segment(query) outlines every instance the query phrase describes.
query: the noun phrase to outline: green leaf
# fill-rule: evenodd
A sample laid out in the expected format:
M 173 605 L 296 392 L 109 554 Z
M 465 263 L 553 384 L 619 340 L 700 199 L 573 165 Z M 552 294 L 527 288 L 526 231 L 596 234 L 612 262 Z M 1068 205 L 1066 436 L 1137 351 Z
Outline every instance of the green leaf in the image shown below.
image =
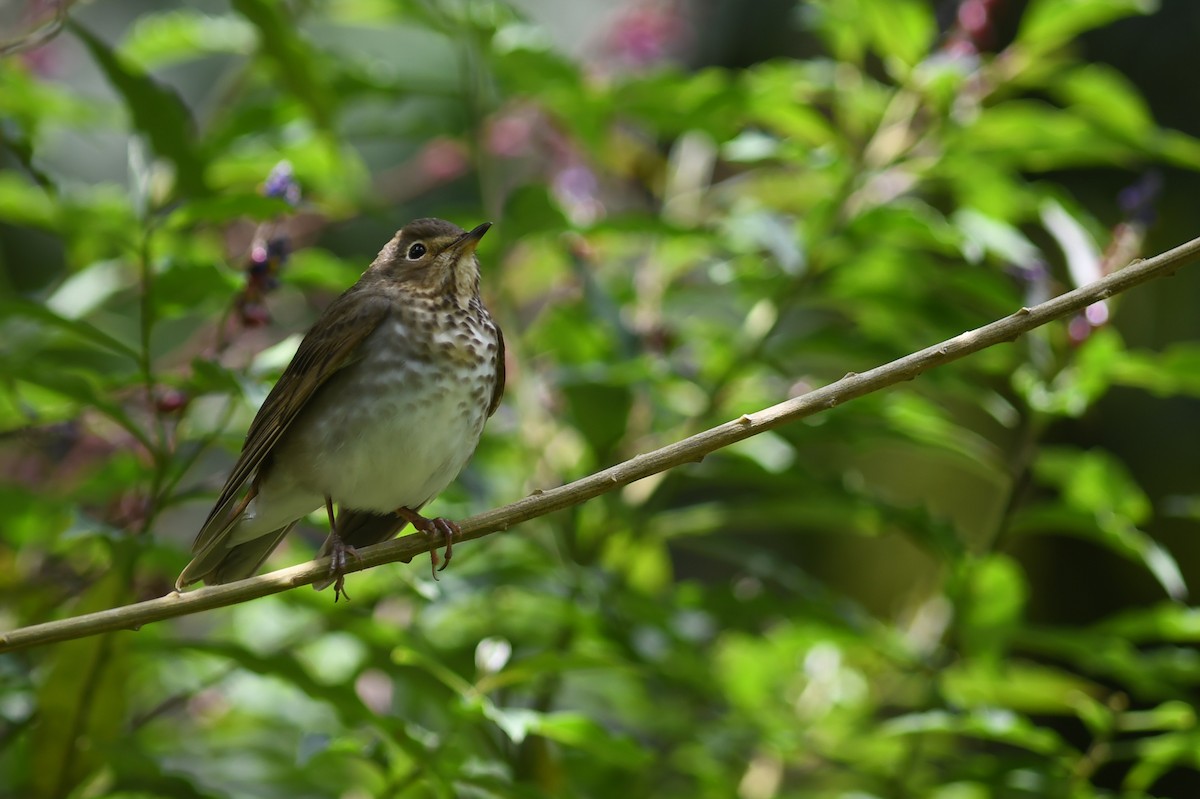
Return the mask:
M 1080 370 L 1100 372 L 1108 380 L 1116 384 L 1143 389 L 1159 397 L 1180 395 L 1200 398 L 1200 345 L 1184 341 L 1169 345 L 1161 352 L 1124 351 L 1118 354 L 1108 348 L 1095 351 L 1089 346 L 1080 353 Z M 1112 335 L 1116 332 L 1098 331 Z
M 1071 535 L 1096 543 L 1122 557 L 1144 566 L 1154 577 L 1168 595 L 1182 601 L 1188 594 L 1187 586 L 1177 562 L 1170 552 L 1126 519 L 1102 510 L 1098 513 L 1042 504 L 1026 507 L 1014 515 L 1011 530 L 1020 534 L 1041 533 Z
M 587 441 L 598 463 L 606 463 L 610 458 L 614 448 L 625 435 L 629 415 L 633 402 L 632 393 L 628 386 L 581 380 L 563 381 L 561 389 L 567 401 L 573 423 Z
M 34 796 L 40 799 L 56 799 L 70 794 L 73 788 L 89 778 L 104 765 L 110 747 L 115 747 L 124 737 L 125 709 L 130 682 L 128 678 L 128 633 L 119 632 L 85 638 L 60 644 L 54 649 L 48 673 L 39 690 L 39 717 L 32 745 L 33 760 L 31 767 Z M 122 605 L 129 593 L 128 575 L 124 569 L 113 569 L 89 589 L 73 610 L 76 614 L 105 610 Z
M 1141 739 L 1134 745 L 1137 759 L 1125 777 L 1122 787 L 1127 791 L 1139 795 L 1150 790 L 1164 774 L 1179 766 L 1188 767 L 1189 771 L 1194 771 L 1198 764 L 1197 754 L 1200 750 L 1200 731 L 1192 729 L 1182 732 L 1172 733 Z
M 1131 146 L 1122 139 L 1109 135 L 1088 119 L 1070 109 L 1065 110 L 1037 100 L 1015 99 L 984 109 L 972 125 L 962 131 L 962 138 L 953 143 L 963 151 L 976 153 L 976 157 L 997 160 L 1010 166 L 1037 171 L 1092 165 L 1110 166 L 1129 163 L 1140 156 L 1140 148 Z
M 103 413 L 132 435 L 149 451 L 154 452 L 155 448 L 143 429 L 136 423 L 119 403 L 113 400 L 101 382 L 100 376 L 89 370 L 80 369 L 66 370 L 60 358 L 44 357 L 26 361 L 11 359 L 0 361 L 10 379 L 40 387 L 77 403 L 77 407 L 91 407 Z
M 1153 144 L 1154 152 L 1160 156 L 1168 163 L 1192 170 L 1200 170 L 1200 139 L 1175 130 L 1160 130 Z
M 318 126 L 327 130 L 332 124 L 333 97 L 326 82 L 319 78 L 318 66 L 321 62 L 319 55 L 301 38 L 295 21 L 287 18 L 281 5 L 269 0 L 233 0 L 232 6 L 258 30 L 260 45 L 265 55 L 273 62 L 280 80 L 299 102 L 307 106 Z
M 64 317 L 42 305 L 23 300 L 0 300 L 0 319 L 8 320 L 18 317 L 29 319 L 57 330 L 70 334 L 78 343 L 93 347 L 101 348 L 124 357 L 135 363 L 140 363 L 140 355 L 134 348 L 107 334 L 85 320 Z
M 902 715 L 883 723 L 880 731 L 887 735 L 908 735 L 940 733 L 974 738 L 1006 744 L 1044 755 L 1051 756 L 1074 754 L 1069 746 L 1053 730 L 1037 726 L 1025 717 L 1006 709 L 985 709 L 964 714 L 955 714 L 940 710 Z
M 890 2 L 869 2 L 865 4 L 864 17 L 871 30 L 874 49 L 886 59 L 893 59 L 910 68 L 920 62 L 926 55 L 937 34 L 937 24 L 930 4 L 921 0 L 890 0 Z
M 1019 228 L 1004 221 L 987 215 L 969 207 L 956 210 L 951 220 L 964 236 L 964 254 L 972 261 L 979 261 L 986 254 L 1011 263 L 1023 265 L 1032 264 L 1041 258 L 1040 250 Z
M 1039 453 L 1032 470 L 1039 481 L 1059 488 L 1067 505 L 1079 511 L 1101 514 L 1114 514 L 1135 523 L 1142 523 L 1150 517 L 1151 503 L 1124 464 L 1110 454 L 1100 449 L 1080 450 L 1064 447 L 1044 447 Z
M 1200 608 L 1182 606 L 1176 603 L 1163 603 L 1150 608 L 1140 608 L 1124 612 L 1097 625 L 1096 630 L 1133 643 L 1143 643 L 1168 642 L 1184 644 L 1200 643 Z
M 1102 450 L 1081 451 L 1063 447 L 1047 447 L 1042 449 L 1033 467 L 1033 473 L 1040 482 L 1058 487 L 1065 504 L 1065 508 L 1030 507 L 1019 512 L 1014 520 L 1014 529 L 1039 528 L 1077 534 L 1094 541 L 1122 556 L 1144 565 L 1172 598 L 1181 599 L 1187 596 L 1187 587 L 1174 556 L 1138 527 L 1150 518 L 1151 502 L 1136 483 L 1125 465 Z
M 653 73 L 630 80 L 615 89 L 615 96 L 620 98 L 620 114 L 638 119 L 660 135 L 676 136 L 688 131 L 703 131 L 718 140 L 725 140 L 736 133 L 745 97 L 725 70 L 706 69 L 687 75 L 680 75 L 670 71 Z
M 615 766 L 634 769 L 642 767 L 652 758 L 652 754 L 627 736 L 611 732 L 593 720 L 578 713 L 558 712 L 542 715 L 530 729 L 549 739 L 584 751 L 601 762 Z
M 815 0 L 801 6 L 801 21 L 804 27 L 816 31 L 837 60 L 842 62 L 861 63 L 866 51 L 869 39 L 870 26 L 862 24 L 863 9 L 861 0 Z
M 806 101 L 806 94 L 816 93 L 806 87 L 811 81 L 805 64 L 787 61 L 771 61 L 754 66 L 740 76 L 744 92 L 745 113 L 748 122 L 758 122 L 779 135 L 783 141 L 809 147 L 834 146 L 838 145 L 838 134 L 825 115 Z M 753 130 L 739 132 L 739 138 L 753 135 Z
M 513 743 L 520 744 L 530 735 L 539 735 L 562 744 L 579 749 L 609 765 L 625 768 L 636 768 L 644 765 L 651 754 L 626 736 L 612 733 L 596 722 L 580 714 L 568 712 L 543 713 L 524 708 L 500 708 L 485 699 L 479 707 L 484 716 L 496 724 Z
M 220 196 L 205 198 L 184 203 L 172 209 L 167 219 L 167 224 L 186 228 L 201 223 L 223 223 L 243 218 L 248 218 L 255 221 L 267 221 L 295 211 L 285 199 L 274 197 L 267 197 L 256 194 L 224 194 Z
M 999 456 L 993 444 L 970 429 L 956 422 L 944 408 L 934 401 L 914 393 L 895 393 L 887 396 L 884 405 L 886 420 L 892 429 L 916 442 L 954 453 L 972 462 L 986 464 L 996 464 Z
M 571 228 L 565 216 L 545 185 L 529 185 L 518 188 L 509 194 L 504 211 L 504 224 L 499 229 L 505 242 L 515 242 L 534 235 L 559 233 Z
M 0 220 L 10 223 L 54 230 L 58 225 L 59 215 L 56 203 L 45 189 L 30 182 L 13 171 L 0 172 Z
M 1004 555 L 994 554 L 968 564 L 965 591 L 960 603 L 961 624 L 959 629 L 963 648 L 968 655 L 997 660 L 1006 654 L 1009 642 L 1021 622 L 1029 591 L 1024 573 L 1016 562 Z
M 1136 732 L 1171 730 L 1190 730 L 1196 726 L 1197 718 L 1196 708 L 1190 704 L 1178 700 L 1165 702 L 1147 710 L 1137 711 L 1128 711 L 1120 715 L 1117 720 L 1117 728 L 1123 731 Z
M 1132 143 L 1141 144 L 1149 140 L 1157 128 L 1147 103 L 1129 79 L 1114 69 L 1102 64 L 1089 64 L 1059 73 L 1051 87 L 1053 94 L 1071 107 L 1073 111 L 1095 122 L 1106 131 L 1111 132 Z
M 208 393 L 218 393 L 239 396 L 242 392 L 242 386 L 236 374 L 232 371 L 218 363 L 206 358 L 194 358 L 191 363 L 192 371 L 192 377 L 188 385 L 190 390 L 195 394 Z
M 250 54 L 257 40 L 254 28 L 241 17 L 230 15 L 214 15 L 192 9 L 180 8 L 165 12 L 144 14 L 138 17 L 118 49 L 119 55 L 131 65 L 146 71 L 215 53 Z
M 1138 14 L 1149 15 L 1158 9 L 1158 0 L 1033 0 L 1025 11 L 1015 43 L 1037 55 L 1068 43 L 1084 32 L 1101 27 L 1119 19 Z
M 33 137 L 49 123 L 56 123 L 73 128 L 96 123 L 104 119 L 105 114 L 96 100 L 84 97 L 71 91 L 69 84 L 42 80 L 33 70 L 0 68 L 0 116 L 8 121 L 17 123 L 27 136 Z M 11 146 L 15 137 L 6 131 L 5 146 Z
M 940 674 L 940 687 L 947 701 L 953 705 L 970 709 L 1005 708 L 1028 714 L 1075 714 L 1088 704 L 1083 700 L 1102 698 L 1106 692 L 1102 686 L 1067 670 L 1019 660 L 1009 660 L 1000 665 L 963 661 L 949 666 Z
M 129 64 L 100 39 L 74 21 L 70 27 L 83 43 L 113 88 L 123 99 L 135 128 L 142 133 L 158 155 L 172 162 L 179 193 L 185 196 L 207 195 L 204 162 L 193 145 L 192 121 L 188 110 L 175 92 L 159 84 L 143 71 Z

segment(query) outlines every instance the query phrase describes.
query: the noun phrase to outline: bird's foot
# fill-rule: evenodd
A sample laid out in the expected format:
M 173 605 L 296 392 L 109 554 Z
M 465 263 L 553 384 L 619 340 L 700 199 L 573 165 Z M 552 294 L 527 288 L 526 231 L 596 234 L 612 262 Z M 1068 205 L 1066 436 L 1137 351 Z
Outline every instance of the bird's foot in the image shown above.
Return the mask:
M 414 529 L 434 540 L 435 546 L 430 550 L 431 560 L 431 573 L 434 580 L 438 580 L 437 573 L 444 570 L 449 564 L 452 558 L 452 547 L 454 538 L 461 535 L 461 530 L 458 524 L 451 520 L 443 517 L 427 518 L 408 508 L 402 507 L 395 511 L 396 515 L 413 525 Z M 440 566 L 436 546 L 439 538 L 444 541 L 445 547 L 443 555 L 444 559 Z
M 331 533 L 331 543 L 330 556 L 331 562 L 330 573 L 334 578 L 335 603 L 343 596 L 347 601 L 351 599 L 344 589 L 345 577 L 345 572 L 349 559 L 360 560 L 359 552 L 353 546 L 345 543 L 335 531 Z

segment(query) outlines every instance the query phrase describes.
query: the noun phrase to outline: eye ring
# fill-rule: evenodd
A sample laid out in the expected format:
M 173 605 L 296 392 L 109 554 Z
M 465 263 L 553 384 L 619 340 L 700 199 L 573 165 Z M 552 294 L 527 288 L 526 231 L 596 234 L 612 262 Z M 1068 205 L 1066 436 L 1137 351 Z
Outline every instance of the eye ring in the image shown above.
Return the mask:
M 418 260 L 426 254 L 427 250 L 425 245 L 419 241 L 410 246 L 406 257 L 410 260 Z

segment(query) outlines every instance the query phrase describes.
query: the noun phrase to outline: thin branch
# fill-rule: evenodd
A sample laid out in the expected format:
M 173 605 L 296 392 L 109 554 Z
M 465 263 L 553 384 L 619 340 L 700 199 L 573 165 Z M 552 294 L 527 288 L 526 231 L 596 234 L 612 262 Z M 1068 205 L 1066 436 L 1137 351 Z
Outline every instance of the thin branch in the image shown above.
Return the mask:
M 850 373 L 835 383 L 734 420 L 557 488 L 542 490 L 506 506 L 481 513 L 460 523 L 464 540 L 477 539 L 531 519 L 578 504 L 648 476 L 703 459 L 707 454 L 768 430 L 832 408 L 847 401 L 915 377 L 928 370 L 1015 338 L 1051 321 L 1079 312 L 1089 305 L 1159 277 L 1172 275 L 1184 264 L 1200 256 L 1200 237 L 1155 257 L 1136 262 L 1107 277 L 1030 308 L 1023 308 L 1001 319 L 861 374 Z M 206 587 L 104 611 L 26 627 L 0 635 L 0 653 L 125 629 L 137 629 L 147 623 L 247 601 L 307 584 L 328 576 L 330 564 L 328 557 L 225 585 Z M 360 558 L 348 561 L 347 573 L 411 558 L 429 550 L 432 542 L 421 534 L 414 534 L 360 550 Z

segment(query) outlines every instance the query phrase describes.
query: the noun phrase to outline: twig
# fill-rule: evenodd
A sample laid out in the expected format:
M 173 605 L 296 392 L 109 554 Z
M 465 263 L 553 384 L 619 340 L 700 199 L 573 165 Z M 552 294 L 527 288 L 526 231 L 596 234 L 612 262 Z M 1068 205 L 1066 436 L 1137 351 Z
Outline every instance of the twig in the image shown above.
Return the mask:
M 1022 308 L 1009 316 L 861 374 L 849 374 L 835 383 L 721 425 L 557 488 L 540 491 L 506 506 L 481 513 L 460 523 L 463 540 L 477 539 L 531 519 L 578 504 L 648 476 L 703 459 L 707 454 L 768 430 L 832 408 L 847 401 L 915 377 L 926 371 L 1017 337 L 1051 321 L 1073 314 L 1100 300 L 1106 299 L 1157 277 L 1170 275 L 1200 254 L 1200 237 L 1152 258 L 1139 261 L 1100 280 L 1030 308 Z M 235 604 L 311 583 L 329 575 L 330 561 L 325 558 L 225 585 L 207 587 L 103 611 L 17 629 L 0 635 L 0 653 L 125 629 L 136 629 L 147 623 Z M 431 548 L 431 541 L 421 534 L 414 534 L 363 549 L 345 568 L 348 573 L 398 561 L 407 561 Z

